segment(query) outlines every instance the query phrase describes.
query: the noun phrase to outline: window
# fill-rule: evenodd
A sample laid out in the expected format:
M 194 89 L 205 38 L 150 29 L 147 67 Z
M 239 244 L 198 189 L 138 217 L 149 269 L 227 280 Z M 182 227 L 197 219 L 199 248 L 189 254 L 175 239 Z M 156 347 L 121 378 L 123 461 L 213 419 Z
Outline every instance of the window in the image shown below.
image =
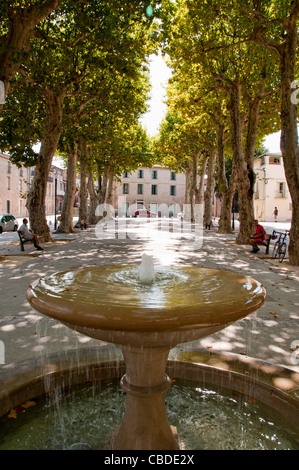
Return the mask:
M 126 178 L 130 177 L 129 176 L 129 171 L 128 173 L 127 171 L 123 173 L 123 177 Z
M 6 212 L 9 213 L 10 213 L 10 202 L 8 199 L 6 202 Z
M 255 188 L 254 195 L 255 199 L 259 199 L 259 187 L 258 183 L 256 183 Z
M 175 196 L 176 194 L 176 186 L 170 186 L 170 194 L 171 196 Z
M 11 171 L 11 164 L 8 160 L 7 165 L 7 173 L 9 173 L 10 175 Z
M 152 170 L 152 179 L 157 179 L 157 170 Z
M 276 192 L 275 197 L 278 198 L 285 198 L 285 183 L 283 182 L 279 182 L 281 183 L 278 183 L 277 191 Z
M 127 183 L 123 183 L 123 194 L 129 194 L 129 184 Z
M 280 165 L 280 157 L 269 157 L 269 164 L 273 164 Z
M 10 177 L 7 177 L 7 188 L 5 189 L 10 190 L 11 189 L 10 186 Z
M 143 193 L 143 184 L 138 184 L 137 187 L 137 193 L 140 195 L 144 194 Z
M 279 192 L 281 196 L 279 197 L 285 197 L 285 185 L 282 181 L 280 184 L 279 182 Z
M 19 176 L 22 177 L 23 175 L 23 170 L 22 166 L 19 170 Z
M 172 181 L 176 180 L 176 173 L 175 172 L 171 172 L 170 174 L 170 178 Z
M 152 185 L 151 192 L 152 195 L 157 195 L 158 193 L 157 185 Z
M 143 178 L 143 171 L 144 170 L 140 169 L 138 171 L 138 178 Z

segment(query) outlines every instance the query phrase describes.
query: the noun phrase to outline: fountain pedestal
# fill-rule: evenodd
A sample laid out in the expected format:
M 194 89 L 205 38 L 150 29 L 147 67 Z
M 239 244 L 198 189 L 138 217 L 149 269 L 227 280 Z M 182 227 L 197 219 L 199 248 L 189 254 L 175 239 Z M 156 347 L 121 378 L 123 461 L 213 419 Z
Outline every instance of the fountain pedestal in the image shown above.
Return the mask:
M 178 449 L 178 443 L 173 431 L 169 424 L 165 408 L 164 395 L 171 385 L 171 381 L 165 373 L 167 360 L 169 352 L 169 347 L 138 348 L 127 346 L 122 346 L 123 355 L 126 366 L 126 372 L 121 381 L 121 386 L 127 394 L 125 412 L 121 426 L 115 438 L 113 439 L 112 448 L 116 450 L 132 450 L 132 442 L 134 442 L 134 450 L 162 449 L 173 450 Z
M 59 273 L 39 279 L 28 288 L 27 297 L 31 305 L 37 310 L 59 321 L 84 335 L 116 344 L 122 349 L 127 371 L 120 384 L 127 393 L 126 409 L 122 423 L 112 445 L 113 449 L 126 450 L 169 450 L 178 448 L 178 444 L 167 419 L 164 402 L 164 395 L 171 382 L 165 375 L 167 358 L 170 349 L 178 344 L 198 339 L 214 333 L 255 311 L 263 304 L 265 297 L 265 290 L 260 283 L 248 277 L 229 272 L 186 267 L 171 268 L 171 274 L 161 268 L 155 277 L 155 281 L 146 285 L 138 283 L 135 266 L 110 266 L 86 268 Z

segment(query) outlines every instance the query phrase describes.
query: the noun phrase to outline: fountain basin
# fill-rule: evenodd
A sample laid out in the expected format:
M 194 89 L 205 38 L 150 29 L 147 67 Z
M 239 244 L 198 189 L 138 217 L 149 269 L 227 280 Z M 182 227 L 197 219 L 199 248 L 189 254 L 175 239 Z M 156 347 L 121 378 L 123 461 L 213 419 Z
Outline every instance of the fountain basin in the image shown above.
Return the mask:
M 217 331 L 258 309 L 263 303 L 266 295 L 264 287 L 258 282 L 250 278 L 232 272 L 185 267 L 174 268 L 156 267 L 156 281 L 150 285 L 145 285 L 137 281 L 137 266 L 106 266 L 87 268 L 59 273 L 39 279 L 28 288 L 27 297 L 31 305 L 37 310 L 89 336 L 106 341 L 121 344 L 139 344 L 144 345 L 157 344 L 170 346 L 195 339 Z
M 73 329 L 93 338 L 113 343 L 121 347 L 126 365 L 126 373 L 121 382 L 123 389 L 127 392 L 126 407 L 122 423 L 110 446 L 117 450 L 173 450 L 178 449 L 179 444 L 168 422 L 163 396 L 171 384 L 165 372 L 169 349 L 180 343 L 186 342 L 212 334 L 255 311 L 263 304 L 266 293 L 262 285 L 249 277 L 226 271 L 202 269 L 191 267 L 156 267 L 154 281 L 144 284 L 140 280 L 137 266 L 107 266 L 86 268 L 58 273 L 39 279 L 28 288 L 27 297 L 31 305 L 38 311 L 59 321 Z

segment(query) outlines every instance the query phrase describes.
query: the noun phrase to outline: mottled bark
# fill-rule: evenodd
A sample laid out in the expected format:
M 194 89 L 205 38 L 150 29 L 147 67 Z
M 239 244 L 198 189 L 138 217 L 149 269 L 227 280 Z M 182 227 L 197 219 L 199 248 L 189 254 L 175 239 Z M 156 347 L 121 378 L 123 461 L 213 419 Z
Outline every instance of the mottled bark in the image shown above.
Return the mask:
M 185 171 L 185 189 L 184 200 L 184 204 L 190 204 L 191 188 L 191 177 L 192 171 L 190 167 L 188 167 Z
M 106 195 L 106 199 L 105 199 L 107 204 L 111 205 L 112 202 L 113 192 L 114 173 L 112 169 L 110 167 L 109 169 L 107 185 Z
M 80 149 L 78 157 L 79 162 L 80 166 L 80 190 L 79 195 L 80 199 L 79 212 L 79 217 L 78 224 L 80 225 L 82 219 L 86 224 L 88 220 L 88 199 L 87 176 L 87 147 L 86 142 L 82 141 L 80 143 Z
M 108 181 L 109 177 L 109 168 L 107 165 L 104 169 L 103 173 L 98 175 L 99 184 L 98 199 L 98 203 L 100 204 L 104 204 L 102 203 L 106 202 L 107 190 Z
M 231 216 L 232 212 L 232 203 L 236 188 L 236 173 L 233 161 L 232 173 L 228 184 L 226 188 L 222 193 L 221 206 L 221 212 L 218 229 L 218 233 L 233 233 L 232 226 Z
M 203 204 L 204 198 L 204 186 L 206 171 L 208 161 L 209 157 L 209 153 L 208 152 L 204 152 L 201 167 L 201 171 L 199 177 L 199 184 L 198 181 L 198 161 L 194 170 L 193 177 L 194 185 L 195 203 L 198 204 Z M 196 170 L 196 175 L 195 173 Z
M 97 194 L 95 190 L 94 185 L 93 177 L 92 173 L 89 173 L 88 178 L 87 186 L 89 194 L 90 200 L 90 208 L 88 216 L 88 224 L 93 225 L 94 225 L 99 221 L 99 217 L 95 215 L 98 204 L 99 203 Z
M 231 126 L 231 140 L 236 178 L 236 182 L 239 198 L 239 231 L 236 240 L 237 243 L 244 244 L 248 238 L 248 234 L 252 233 L 253 227 L 253 213 L 252 194 L 250 197 L 250 182 L 248 169 L 248 165 L 245 158 L 242 145 L 243 138 L 242 125 L 241 110 L 240 110 L 242 86 L 240 80 L 237 78 L 231 85 L 231 90 L 229 107 Z
M 231 215 L 232 201 L 233 195 L 235 191 L 235 180 L 232 174 L 229 184 L 226 177 L 225 158 L 224 147 L 225 143 L 224 138 L 225 127 L 223 123 L 218 116 L 215 116 L 216 122 L 216 131 L 217 153 L 218 169 L 217 173 L 218 185 L 217 192 L 221 202 L 221 212 L 218 227 L 218 233 L 232 233 L 231 220 Z
M 35 173 L 28 195 L 26 205 L 28 209 L 31 228 L 45 241 L 51 240 L 50 231 L 46 219 L 45 207 L 47 183 L 53 157 L 57 148 L 62 128 L 62 115 L 63 103 L 65 92 L 62 90 L 58 96 L 51 89 L 45 89 L 44 92 L 46 107 L 45 130 L 41 142 L 40 150 L 35 168 Z
M 291 86 L 295 78 L 296 55 L 297 45 L 297 14 L 289 18 L 287 25 L 287 35 L 281 55 L 280 60 L 281 96 L 281 151 L 284 163 L 285 173 L 292 201 L 292 219 L 290 232 L 289 255 L 290 264 L 295 265 L 299 265 L 299 157 L 296 104 L 291 101 L 291 93 L 294 91 Z
M 208 162 L 207 183 L 206 188 L 204 194 L 204 217 L 203 222 L 204 226 L 212 221 L 212 202 L 215 185 L 215 172 L 216 150 L 212 149 L 209 156 Z
M 190 216 L 192 222 L 194 222 L 196 218 L 195 215 L 195 204 L 203 204 L 204 195 L 204 179 L 208 157 L 208 154 L 205 152 L 203 156 L 201 173 L 199 176 L 198 171 L 200 152 L 197 152 L 197 154 L 193 156 L 191 167 L 192 174 L 192 178 L 190 196 L 190 208 L 188 208 L 188 213 L 186 218 L 189 219 Z
M 76 190 L 76 181 L 77 159 L 77 142 L 69 145 L 69 149 L 67 169 L 67 174 L 66 189 L 63 202 L 61 215 L 61 219 L 60 224 L 57 230 L 58 233 L 71 233 L 75 232 L 73 224 L 73 212 L 74 202 Z

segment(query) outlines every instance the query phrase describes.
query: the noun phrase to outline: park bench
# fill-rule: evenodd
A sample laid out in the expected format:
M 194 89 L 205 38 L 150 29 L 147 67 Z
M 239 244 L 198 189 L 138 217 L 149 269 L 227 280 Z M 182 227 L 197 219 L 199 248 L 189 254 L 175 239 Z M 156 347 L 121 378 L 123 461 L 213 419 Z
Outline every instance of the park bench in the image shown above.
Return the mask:
M 24 238 L 19 230 L 17 232 L 19 237 L 20 243 L 21 251 L 24 251 L 24 244 L 27 243 L 34 243 L 34 239 L 29 239 L 29 240 Z
M 263 242 L 259 242 L 256 244 L 261 245 L 266 247 L 266 249 L 265 253 L 268 254 L 269 254 L 270 242 L 272 238 L 272 235 L 268 234 L 267 235 L 266 233 L 265 238 Z

